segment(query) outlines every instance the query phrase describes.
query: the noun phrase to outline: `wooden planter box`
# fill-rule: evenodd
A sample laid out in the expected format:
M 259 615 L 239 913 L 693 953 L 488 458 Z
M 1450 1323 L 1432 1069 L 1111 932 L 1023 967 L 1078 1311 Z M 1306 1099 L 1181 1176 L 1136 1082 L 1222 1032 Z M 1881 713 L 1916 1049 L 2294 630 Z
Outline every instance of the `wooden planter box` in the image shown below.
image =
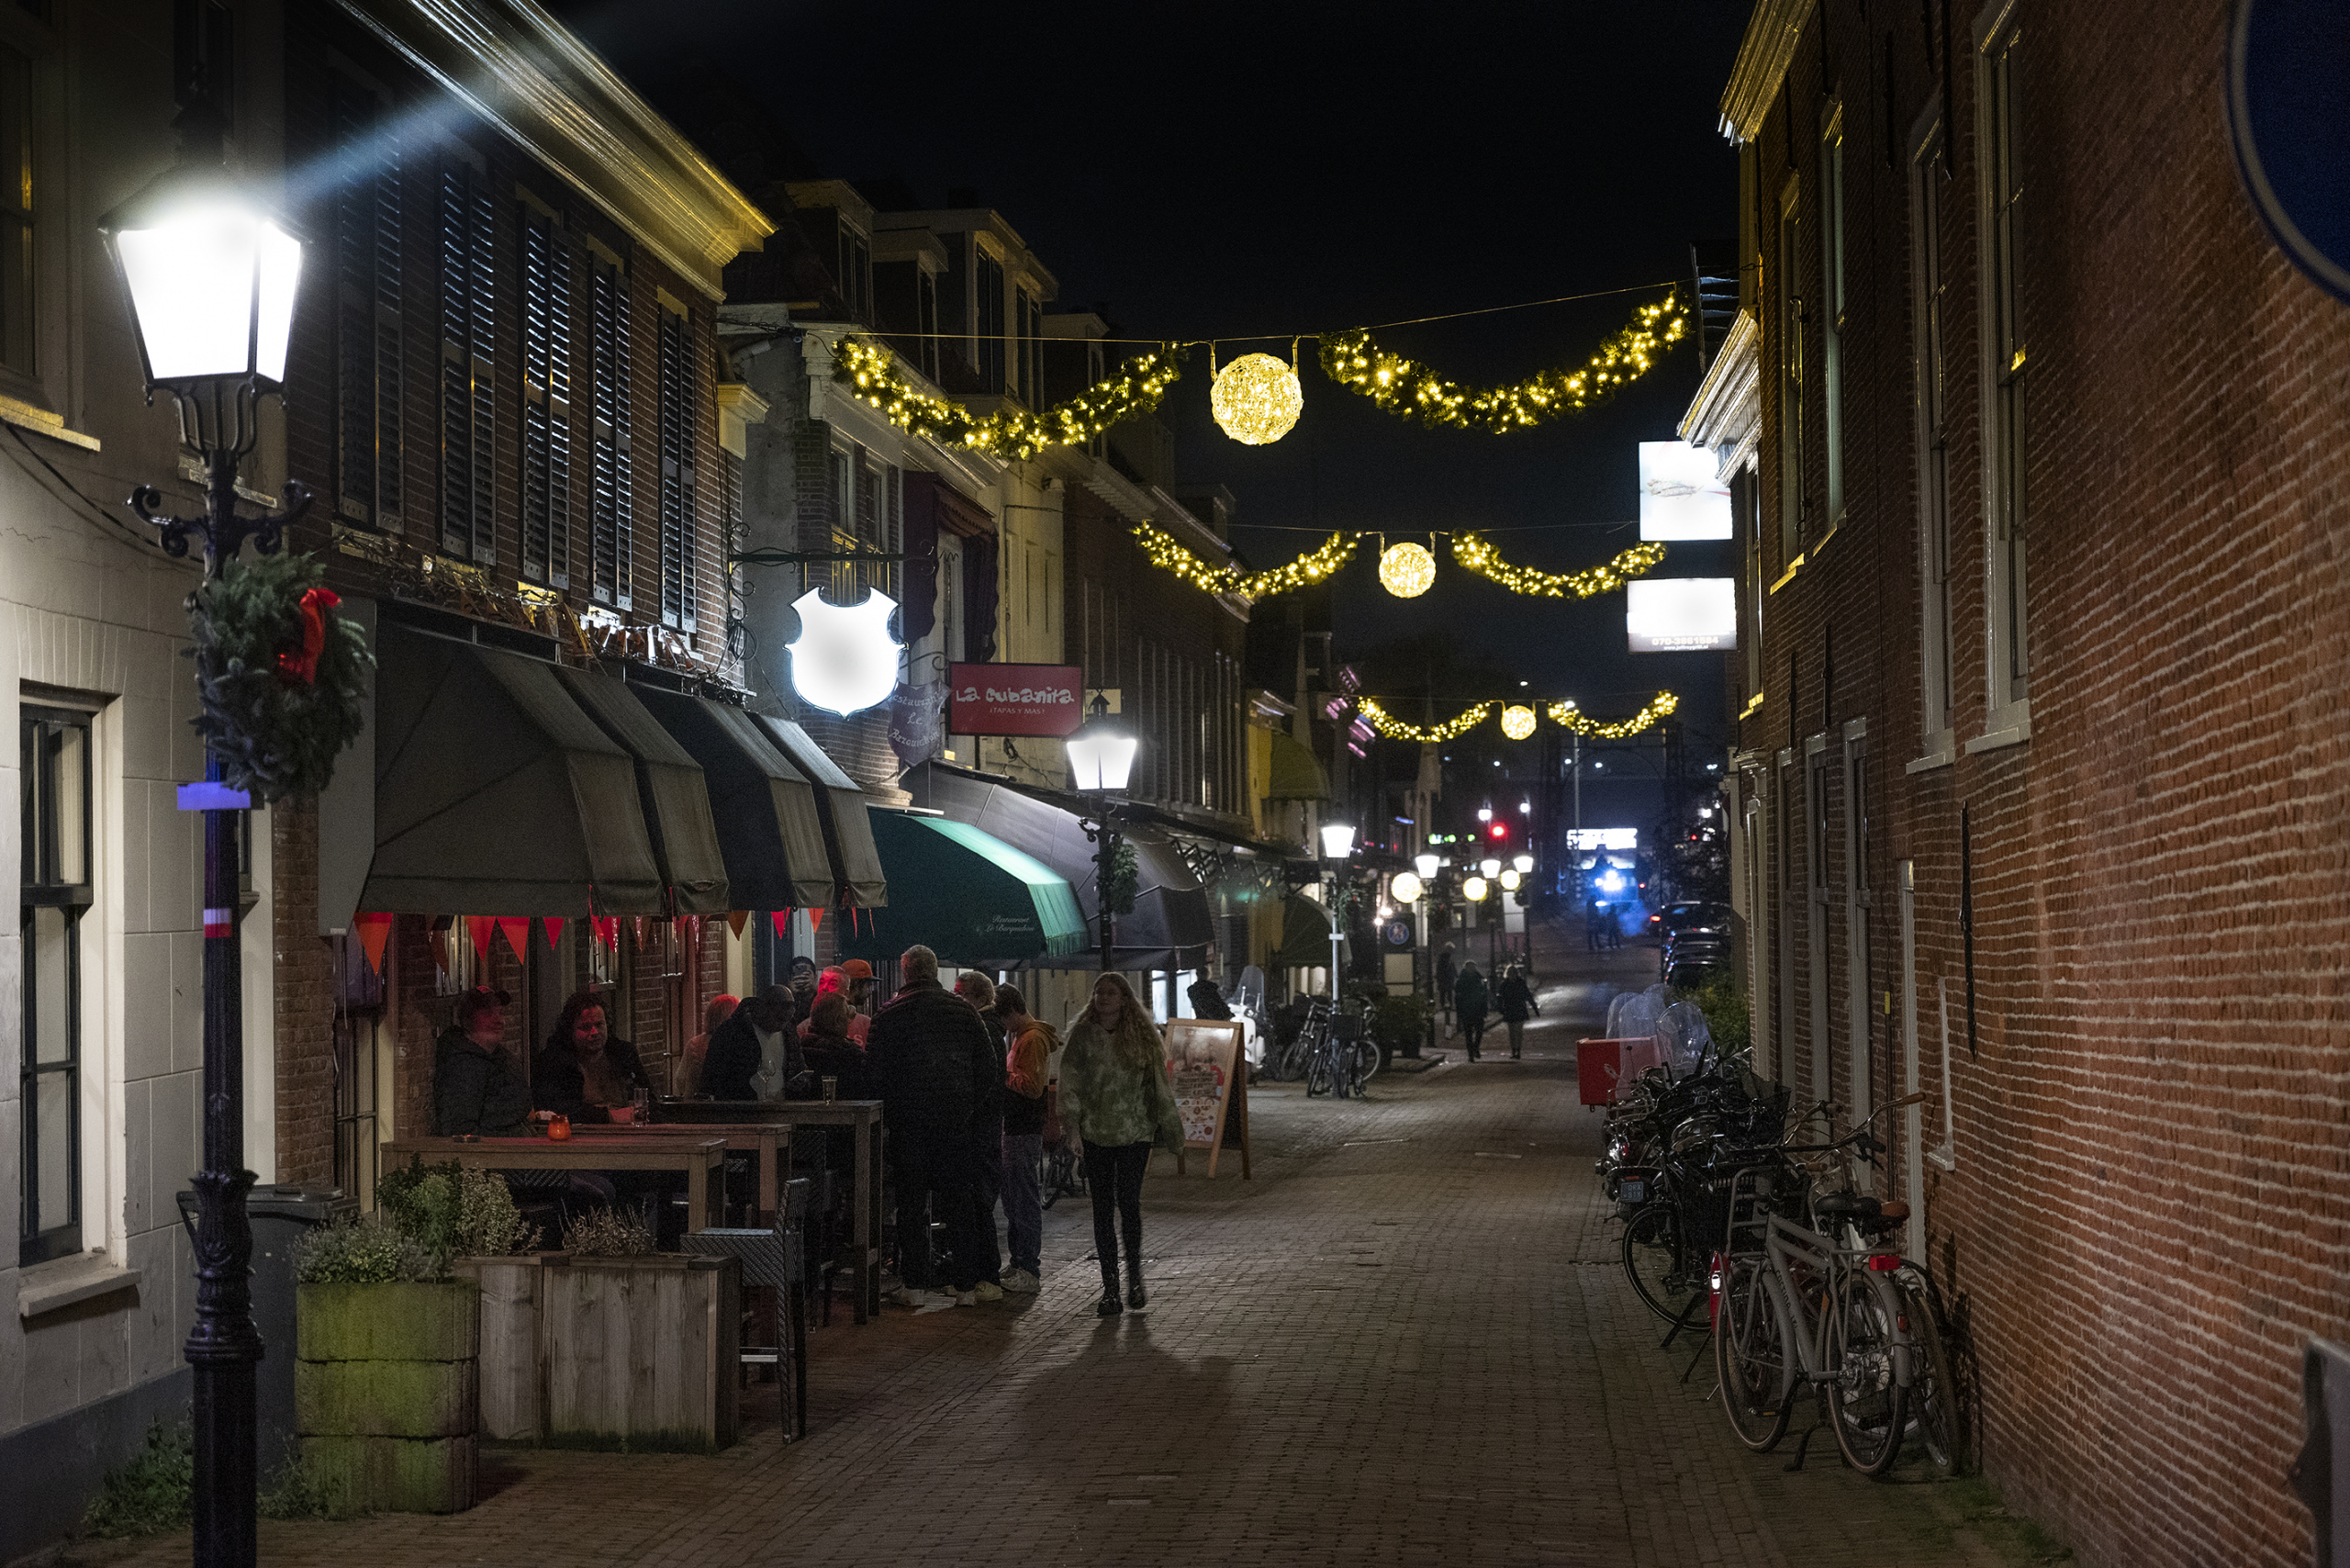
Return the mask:
M 460 1260 L 457 1271 L 479 1282 L 481 1296 L 480 1430 L 492 1439 L 622 1451 L 716 1451 L 739 1439 L 740 1274 L 735 1259 L 668 1254 L 616 1259 L 543 1253 Z
M 297 1286 L 296 1423 L 305 1461 L 340 1512 L 392 1511 L 445 1513 L 468 1509 L 475 1501 L 478 1333 L 477 1290 L 471 1281 L 372 1285 L 307 1284 Z

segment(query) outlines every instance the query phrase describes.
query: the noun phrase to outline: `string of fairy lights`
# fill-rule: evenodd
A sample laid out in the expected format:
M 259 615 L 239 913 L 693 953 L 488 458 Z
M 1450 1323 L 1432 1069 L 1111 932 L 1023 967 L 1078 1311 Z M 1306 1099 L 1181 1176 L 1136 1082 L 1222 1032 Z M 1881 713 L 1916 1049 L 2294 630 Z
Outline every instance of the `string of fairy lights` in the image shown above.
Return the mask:
M 1287 361 L 1265 352 L 1244 354 L 1218 367 L 1210 339 L 1211 412 L 1228 436 L 1245 444 L 1267 445 L 1288 434 L 1304 412 L 1304 391 L 1297 374 L 1298 344 L 1310 335 L 1319 342 L 1318 362 L 1326 378 L 1393 415 L 1435 428 L 1502 434 L 1527 430 L 1600 407 L 1648 372 L 1688 333 L 1690 313 L 1676 289 L 1662 300 L 1637 307 L 1630 320 L 1577 365 L 1547 369 L 1514 385 L 1467 388 L 1416 361 L 1383 348 L 1369 328 L 1297 336 Z M 1084 445 L 1126 418 L 1155 409 L 1181 374 L 1183 359 L 1199 342 L 1168 342 L 1128 359 L 1102 383 L 1033 413 L 1010 404 L 987 415 L 921 388 L 902 371 L 893 352 L 870 337 L 846 333 L 833 341 L 834 377 L 901 429 L 940 443 L 1013 461 L 1030 461 L 1049 445 Z
M 1418 726 L 1397 717 L 1373 698 L 1358 699 L 1361 718 L 1382 737 L 1427 744 L 1446 744 L 1467 734 L 1499 711 L 1501 731 L 1512 742 L 1529 739 L 1539 728 L 1538 711 L 1532 705 L 1493 700 L 1478 701 L 1445 722 Z M 1679 700 L 1673 693 L 1661 691 L 1636 713 L 1621 720 L 1603 721 L 1583 712 L 1572 699 L 1550 702 L 1541 711 L 1553 725 L 1583 737 L 1611 740 L 1628 738 L 1656 727 L 1677 710 Z
M 1150 564 L 1212 595 L 1237 594 L 1255 600 L 1323 581 L 1348 562 L 1365 541 L 1380 541 L 1379 575 L 1382 587 L 1397 598 L 1416 598 L 1432 587 L 1438 570 L 1430 549 L 1411 541 L 1386 545 L 1383 533 L 1368 531 L 1336 531 L 1319 546 L 1278 567 L 1258 572 L 1205 560 L 1164 532 L 1146 521 L 1133 531 Z M 1651 542 L 1627 548 L 1606 563 L 1574 573 L 1552 573 L 1508 563 L 1490 543 L 1473 532 L 1450 535 L 1455 564 L 1516 593 L 1540 597 L 1588 599 L 1622 587 L 1626 581 L 1647 574 L 1665 559 L 1665 545 Z

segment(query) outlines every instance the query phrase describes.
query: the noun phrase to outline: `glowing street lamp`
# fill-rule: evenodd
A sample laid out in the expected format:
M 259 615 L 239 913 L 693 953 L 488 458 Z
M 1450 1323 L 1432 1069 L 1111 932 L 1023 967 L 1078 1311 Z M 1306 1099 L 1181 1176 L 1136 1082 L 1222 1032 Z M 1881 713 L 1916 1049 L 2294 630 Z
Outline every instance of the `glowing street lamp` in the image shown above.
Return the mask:
M 1325 857 L 1336 861 L 1343 861 L 1351 856 L 1357 831 L 1351 824 L 1330 823 L 1321 827 L 1320 832 Z
M 1440 857 L 1435 854 L 1425 852 L 1415 857 L 1414 861 L 1415 869 L 1423 882 L 1433 880 L 1437 875 L 1440 866 Z
M 1125 793 L 1139 740 L 1110 714 L 1106 698 L 1096 692 L 1088 720 L 1063 743 L 1073 789 L 1088 801 L 1088 812 L 1079 818 L 1089 842 L 1095 844 L 1097 916 L 1101 972 L 1107 973 L 1113 968 L 1115 912 L 1112 906 L 1112 890 L 1121 837 L 1115 826 L 1118 805 L 1114 798 Z
M 1529 874 L 1534 870 L 1535 857 L 1529 853 L 1520 853 L 1513 858 L 1514 868 L 1522 875 Z
M 1514 868 L 1502 869 L 1498 879 L 1501 887 L 1507 891 L 1516 891 L 1522 883 L 1522 874 Z
M 1488 879 L 1495 878 L 1502 869 L 1502 862 L 1497 858 L 1489 857 L 1479 862 L 1479 869 L 1483 876 Z
M 1464 898 L 1473 903 L 1483 902 L 1490 890 L 1488 884 L 1484 878 L 1473 875 L 1463 882 L 1461 890 Z

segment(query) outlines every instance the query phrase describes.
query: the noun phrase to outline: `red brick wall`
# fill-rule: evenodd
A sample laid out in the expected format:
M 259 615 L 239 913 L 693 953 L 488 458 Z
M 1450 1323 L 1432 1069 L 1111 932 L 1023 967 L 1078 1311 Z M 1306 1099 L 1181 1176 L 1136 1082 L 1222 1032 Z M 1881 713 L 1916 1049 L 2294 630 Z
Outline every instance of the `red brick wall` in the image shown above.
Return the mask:
M 333 967 L 330 942 L 317 935 L 318 813 L 312 801 L 278 803 L 268 814 L 273 913 L 276 1181 L 330 1184 L 334 1179 Z
M 1957 1169 L 1928 1171 L 1930 1261 L 1968 1303 L 1981 1369 L 1986 1465 L 2011 1502 L 2047 1521 L 2092 1564 L 2307 1561 L 2310 1518 L 2283 1481 L 2300 1438 L 2300 1347 L 2350 1329 L 2350 1166 L 2342 1154 L 2350 1079 L 2340 964 L 2350 924 L 2340 873 L 2350 808 L 2343 694 L 2350 670 L 2350 591 L 2336 540 L 2350 482 L 2350 313 L 2293 272 L 2262 230 L 2239 186 L 2221 112 L 2227 5 L 2193 0 L 2149 28 L 2127 6 L 2023 1 L 2029 247 L 2022 277 L 2031 372 L 2028 447 L 2031 740 L 1907 776 L 1920 745 L 1907 189 L 1882 158 L 1888 59 L 1897 140 L 1939 83 L 1917 15 L 1832 11 L 1824 49 L 1816 14 L 1760 142 L 1766 334 L 1774 324 L 1770 238 L 1791 141 L 1808 217 L 1800 290 L 1818 288 L 1816 124 L 1824 77 L 1845 84 L 1848 262 L 1846 522 L 1764 609 L 1767 703 L 1742 725 L 1742 744 L 1768 754 L 1857 716 L 1868 719 L 1875 856 L 1871 969 L 1897 1012 L 1872 1021 L 1880 1103 L 1900 1022 L 1897 861 L 1913 860 L 1927 1143 L 1941 1128 L 1936 980 L 1951 985 Z M 1941 186 L 1948 293 L 1957 739 L 1984 733 L 1986 664 L 1973 73 L 1962 13 L 1952 124 L 1957 178 Z M 1763 561 L 1778 576 L 1776 342 L 1764 351 Z M 1965 1043 L 1959 825 L 1971 823 L 1978 1047 Z M 1849 1049 L 1841 891 L 1831 911 L 1829 1028 L 1840 1098 Z M 1808 485 L 1822 490 L 1818 339 L 1809 343 Z M 1803 954 L 1802 839 L 1794 841 L 1798 895 L 1774 914 Z M 1793 1011 L 1810 1031 L 1800 960 Z M 1831 841 L 1830 885 L 1842 885 L 1841 838 Z M 1808 1082 L 1801 1051 L 1780 1075 Z

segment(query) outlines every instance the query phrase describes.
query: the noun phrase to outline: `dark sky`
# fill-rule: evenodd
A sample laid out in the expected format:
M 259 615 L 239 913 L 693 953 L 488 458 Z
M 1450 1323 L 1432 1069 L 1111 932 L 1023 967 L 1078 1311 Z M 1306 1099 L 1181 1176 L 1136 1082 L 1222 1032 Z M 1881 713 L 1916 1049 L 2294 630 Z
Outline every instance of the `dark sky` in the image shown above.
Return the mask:
M 1002 212 L 1058 277 L 1063 305 L 1106 301 L 1122 335 L 1193 338 L 1280 334 L 1223 350 L 1288 349 L 1287 336 L 1685 278 L 1693 240 L 1718 255 L 1735 229 L 1736 160 L 1718 129 L 1718 103 L 1751 7 L 1744 0 L 1348 6 L 1271 0 L 1245 5 L 808 5 L 775 0 L 556 4 L 562 17 L 660 103 L 715 60 L 756 89 L 815 163 L 841 178 L 898 177 L 928 203 L 962 185 Z M 1637 541 L 1636 518 L 1635 442 L 1671 438 L 1699 375 L 1686 345 L 1610 409 L 1514 437 L 1426 431 L 1393 419 L 1322 378 L 1304 343 L 1305 413 L 1287 439 L 1263 449 L 1227 441 L 1209 420 L 1203 357 L 1163 405 L 1185 480 L 1224 482 L 1240 498 L 1239 545 L 1262 566 L 1314 543 L 1313 528 L 1539 530 L 1495 534 L 1511 558 L 1552 570 L 1581 569 Z M 1457 570 L 1440 550 L 1438 586 L 1413 602 L 1387 596 L 1364 558 L 1337 596 L 1341 651 L 1407 633 L 1450 632 L 1555 697 L 1574 696 L 1588 711 L 1630 711 L 1660 687 L 1682 693 L 1693 746 L 1724 734 L 1719 655 L 1626 654 L 1620 593 L 1583 603 L 1520 598 Z M 1381 340 L 1464 382 L 1491 384 L 1582 361 L 1647 294 L 1383 331 Z M 1662 576 L 1731 576 L 1729 545 L 1681 545 Z

